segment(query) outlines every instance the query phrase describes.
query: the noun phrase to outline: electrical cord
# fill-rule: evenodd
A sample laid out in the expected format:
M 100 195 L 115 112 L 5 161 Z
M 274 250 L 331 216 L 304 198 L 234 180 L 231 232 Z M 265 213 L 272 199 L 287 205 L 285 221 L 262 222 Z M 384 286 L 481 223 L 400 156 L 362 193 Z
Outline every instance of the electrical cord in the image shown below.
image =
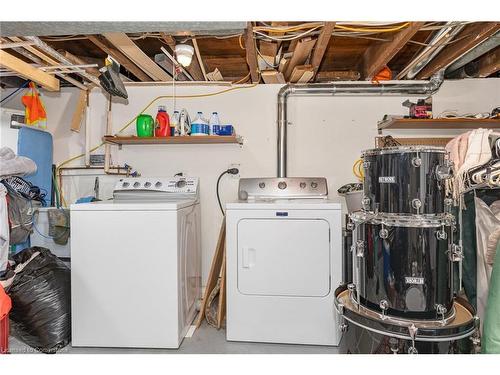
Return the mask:
M 223 209 L 220 197 L 219 189 L 219 185 L 222 178 L 225 174 L 229 174 L 236 175 L 239 173 L 239 169 L 237 168 L 229 168 L 220 174 L 217 180 L 216 187 L 216 191 L 217 199 L 222 215 L 225 216 L 225 213 Z

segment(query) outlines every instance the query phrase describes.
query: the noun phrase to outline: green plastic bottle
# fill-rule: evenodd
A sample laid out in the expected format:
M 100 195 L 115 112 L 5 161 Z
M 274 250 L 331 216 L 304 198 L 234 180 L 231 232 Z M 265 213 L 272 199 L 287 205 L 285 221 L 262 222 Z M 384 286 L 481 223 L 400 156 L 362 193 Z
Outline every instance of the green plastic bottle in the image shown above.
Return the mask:
M 141 114 L 137 117 L 136 122 L 136 126 L 137 136 L 140 137 L 153 137 L 154 133 L 154 121 L 153 117 L 147 114 Z

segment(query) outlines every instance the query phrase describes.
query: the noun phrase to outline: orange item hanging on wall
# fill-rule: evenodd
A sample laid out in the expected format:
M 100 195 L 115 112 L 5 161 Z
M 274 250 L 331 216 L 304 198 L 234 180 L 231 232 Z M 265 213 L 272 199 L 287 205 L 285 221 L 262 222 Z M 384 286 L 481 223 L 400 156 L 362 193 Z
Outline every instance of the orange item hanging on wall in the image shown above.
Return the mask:
M 379 81 L 384 81 L 391 80 L 392 78 L 392 71 L 386 66 L 378 72 L 372 79 L 372 82 L 377 83 L 379 83 Z
M 36 126 L 45 129 L 46 127 L 46 112 L 42 101 L 34 83 L 30 81 L 27 95 L 22 95 L 22 102 L 25 107 L 25 120 L 27 125 Z

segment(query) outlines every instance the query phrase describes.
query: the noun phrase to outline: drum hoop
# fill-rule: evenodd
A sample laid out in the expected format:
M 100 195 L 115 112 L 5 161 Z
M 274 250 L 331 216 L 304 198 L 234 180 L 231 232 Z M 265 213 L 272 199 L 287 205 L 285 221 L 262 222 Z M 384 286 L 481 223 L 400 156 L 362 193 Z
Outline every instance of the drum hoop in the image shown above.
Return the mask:
M 432 146 L 421 146 L 415 145 L 413 146 L 398 146 L 383 148 L 378 148 L 363 150 L 361 153 L 361 157 L 377 155 L 390 154 L 396 154 L 418 152 L 441 153 L 446 154 L 447 152 L 444 147 Z
M 454 216 L 450 214 L 432 215 L 410 215 L 394 214 L 380 213 L 376 214 L 363 211 L 357 211 L 349 215 L 350 219 L 355 223 L 367 223 L 379 225 L 382 224 L 391 227 L 408 227 L 429 228 L 445 226 L 451 226 L 455 221 Z

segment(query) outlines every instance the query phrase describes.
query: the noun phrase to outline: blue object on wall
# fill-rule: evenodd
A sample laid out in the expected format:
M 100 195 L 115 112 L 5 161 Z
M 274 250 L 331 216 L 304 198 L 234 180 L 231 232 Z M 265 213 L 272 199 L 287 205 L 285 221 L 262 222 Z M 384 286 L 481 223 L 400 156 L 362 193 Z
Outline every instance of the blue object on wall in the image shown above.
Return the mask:
M 41 191 L 46 193 L 46 202 L 51 207 L 52 203 L 51 197 L 52 181 L 53 147 L 53 142 L 52 135 L 48 132 L 34 127 L 24 126 L 19 129 L 18 140 L 18 155 L 27 157 L 33 160 L 37 166 L 37 171 L 35 174 L 24 177 L 26 180 L 39 187 Z

